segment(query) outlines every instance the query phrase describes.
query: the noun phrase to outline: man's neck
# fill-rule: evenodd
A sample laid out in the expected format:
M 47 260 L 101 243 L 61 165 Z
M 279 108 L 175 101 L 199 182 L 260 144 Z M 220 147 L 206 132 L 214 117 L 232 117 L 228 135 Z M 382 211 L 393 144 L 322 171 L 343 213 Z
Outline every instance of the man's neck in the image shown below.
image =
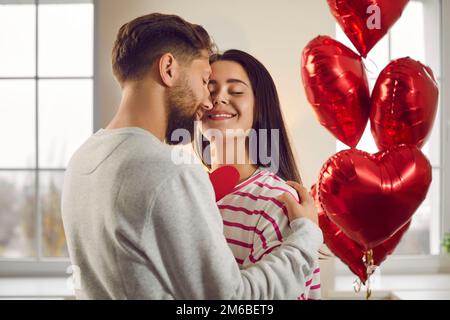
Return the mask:
M 163 142 L 166 136 L 167 124 L 167 115 L 164 103 L 164 93 L 161 87 L 145 85 L 141 82 L 127 83 L 122 90 L 122 98 L 117 113 L 105 129 L 113 129 L 129 127 L 138 127 L 148 131 Z

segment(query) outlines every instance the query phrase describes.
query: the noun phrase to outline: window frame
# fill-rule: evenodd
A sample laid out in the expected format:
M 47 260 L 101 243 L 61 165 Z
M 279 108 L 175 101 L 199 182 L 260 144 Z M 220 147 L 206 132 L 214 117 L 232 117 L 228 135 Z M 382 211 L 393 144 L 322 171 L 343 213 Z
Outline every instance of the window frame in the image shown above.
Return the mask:
M 450 62 L 443 57 L 450 57 L 450 2 L 440 0 L 441 4 L 441 25 L 442 29 L 441 38 L 441 48 L 442 54 L 441 58 L 442 78 L 442 86 L 441 101 L 442 105 L 441 138 L 442 144 L 441 159 L 443 166 L 443 170 L 441 178 L 441 194 L 443 201 L 441 201 L 442 216 L 441 217 L 441 233 L 443 236 L 446 232 L 450 232 Z
M 97 32 L 96 18 L 97 12 L 97 0 L 0 0 L 0 4 L 36 4 L 35 17 L 35 75 L 31 77 L 0 77 L 0 80 L 35 80 L 35 102 L 35 163 L 33 168 L 0 168 L 0 172 L 32 172 L 35 176 L 35 199 L 34 210 L 36 214 L 35 220 L 37 236 L 37 257 L 15 258 L 4 258 L 0 257 L 0 277 L 68 277 L 72 272 L 68 269 L 71 265 L 69 257 L 44 257 L 42 243 L 42 209 L 39 202 L 39 191 L 41 188 L 39 178 L 40 172 L 65 172 L 66 168 L 50 168 L 40 167 L 39 162 L 39 103 L 38 88 L 40 80 L 92 80 L 93 93 L 92 124 L 92 129 L 93 133 L 97 126 L 99 114 L 97 108 L 96 84 L 97 74 L 96 70 Z M 88 3 L 93 5 L 93 50 L 92 54 L 93 60 L 93 71 L 91 76 L 59 76 L 53 77 L 39 76 L 39 57 L 38 53 L 39 35 L 39 22 L 38 18 L 39 10 L 39 6 L 43 4 L 79 4 L 81 3 Z
M 440 241 L 442 241 L 445 232 L 450 232 L 450 62 L 445 61 L 444 57 L 450 57 L 450 2 L 446 1 L 438 0 L 440 7 L 440 49 L 441 53 L 440 62 L 441 73 L 439 79 L 441 81 L 440 104 L 439 112 L 441 113 L 440 122 L 441 127 L 440 134 L 440 210 Z M 441 250 L 438 255 L 392 255 L 387 258 L 379 269 L 381 275 L 411 274 L 423 274 L 450 273 L 450 256 Z M 336 276 L 349 276 L 353 275 L 349 269 L 339 258 L 335 258 L 335 272 Z M 425 2 L 430 0 L 414 0 Z

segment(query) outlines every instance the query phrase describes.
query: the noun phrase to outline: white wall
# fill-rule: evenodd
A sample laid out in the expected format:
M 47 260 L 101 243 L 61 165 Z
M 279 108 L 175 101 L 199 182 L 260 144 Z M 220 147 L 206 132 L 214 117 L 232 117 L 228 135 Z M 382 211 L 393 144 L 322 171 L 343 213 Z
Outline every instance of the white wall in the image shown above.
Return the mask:
M 325 1 L 295 0 L 247 0 L 243 1 L 233 0 L 168 0 L 162 1 L 152 0 L 97 0 L 96 13 L 97 22 L 96 59 L 96 104 L 98 108 L 96 116 L 96 129 L 105 125 L 111 118 L 119 102 L 120 94 L 119 88 L 112 75 L 110 58 L 111 50 L 116 34 L 121 25 L 138 16 L 153 12 L 177 14 L 191 22 L 203 25 L 215 40 L 221 51 L 233 48 L 244 50 L 252 54 L 266 66 L 271 73 L 277 85 L 283 109 L 298 155 L 302 176 L 307 186 L 315 183 L 320 169 L 324 161 L 335 152 L 335 140 L 318 123 L 305 98 L 300 75 L 300 55 L 303 48 L 309 40 L 320 34 L 335 35 L 335 24 Z

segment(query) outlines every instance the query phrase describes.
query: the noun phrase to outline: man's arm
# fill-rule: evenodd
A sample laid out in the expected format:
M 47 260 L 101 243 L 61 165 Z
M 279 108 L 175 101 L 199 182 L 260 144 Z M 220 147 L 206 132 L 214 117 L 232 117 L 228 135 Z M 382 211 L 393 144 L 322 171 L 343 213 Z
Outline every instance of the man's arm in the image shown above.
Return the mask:
M 167 285 L 176 299 L 284 299 L 293 296 L 304 289 L 306 277 L 312 273 L 319 248 L 323 240 L 321 231 L 314 223 L 305 218 L 297 219 L 291 222 L 292 233 L 281 246 L 252 266 L 244 270 L 240 270 L 224 237 L 221 217 L 215 202 L 213 190 L 205 172 L 199 167 L 187 167 L 171 176 L 158 188 L 153 203 L 149 206 L 148 218 L 142 237 L 142 244 L 145 249 L 146 232 L 152 231 L 157 239 L 160 261 L 155 261 L 155 252 L 146 252 L 150 260 L 164 269 Z

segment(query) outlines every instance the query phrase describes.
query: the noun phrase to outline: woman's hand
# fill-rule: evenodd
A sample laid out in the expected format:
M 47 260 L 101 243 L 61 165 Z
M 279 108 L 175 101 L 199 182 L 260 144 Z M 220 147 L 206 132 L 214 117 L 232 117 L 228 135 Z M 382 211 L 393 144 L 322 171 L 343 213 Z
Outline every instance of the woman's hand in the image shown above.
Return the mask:
M 314 200 L 309 193 L 308 190 L 298 183 L 293 181 L 287 181 L 287 184 L 292 187 L 296 190 L 298 194 L 300 199 L 300 204 L 290 193 L 286 192 L 276 198 L 285 205 L 288 211 L 289 222 L 299 218 L 307 218 L 314 222 L 314 223 L 318 225 L 318 216 L 317 209 L 315 205 Z

